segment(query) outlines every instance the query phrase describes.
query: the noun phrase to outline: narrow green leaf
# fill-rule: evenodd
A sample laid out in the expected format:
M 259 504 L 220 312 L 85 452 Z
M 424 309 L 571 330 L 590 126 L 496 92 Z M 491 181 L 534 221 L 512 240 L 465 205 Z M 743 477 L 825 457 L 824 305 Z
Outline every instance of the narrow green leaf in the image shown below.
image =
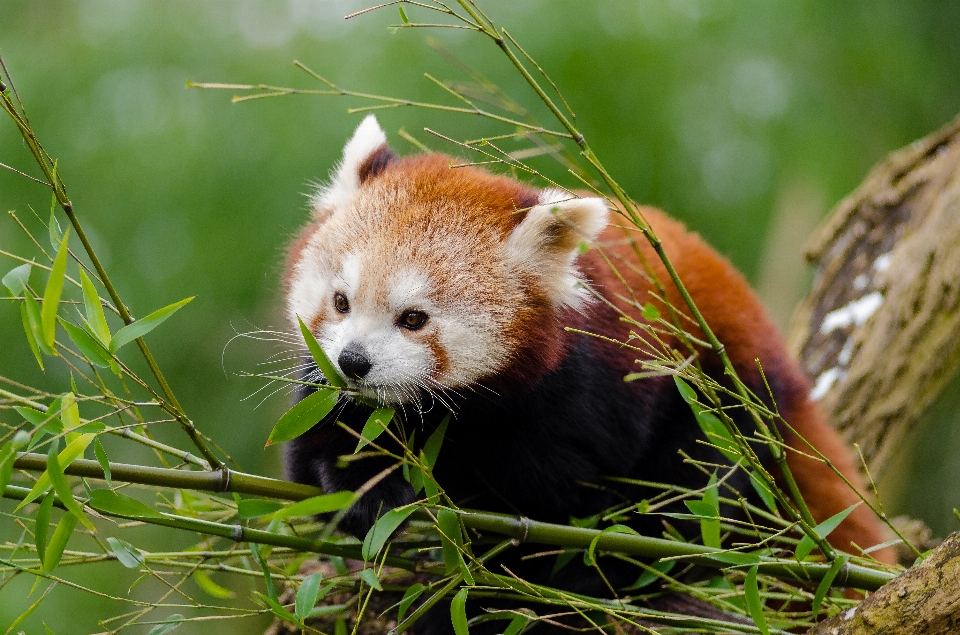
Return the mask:
M 284 503 L 277 501 L 262 499 L 244 499 L 237 502 L 238 515 L 240 518 L 247 519 L 258 518 L 276 512 L 284 507 Z
M 62 470 L 76 459 L 82 455 L 85 449 L 94 439 L 96 435 L 88 433 L 81 435 L 68 444 L 66 448 L 58 454 L 58 462 L 62 475 Z M 49 470 L 43 472 L 29 493 L 18 505 L 14 511 L 21 509 L 47 491 L 51 484 L 51 480 L 49 474 Z
M 374 569 L 370 568 L 365 568 L 360 573 L 360 578 L 371 587 L 379 591 L 382 591 L 382 587 L 378 577 Z
M 686 403 L 691 404 L 696 402 L 697 396 L 695 390 L 684 380 L 678 376 L 674 375 L 674 381 L 682 397 Z
M 48 536 L 50 517 L 54 500 L 54 493 L 51 491 L 46 494 L 38 508 L 35 521 L 35 545 L 37 549 L 38 557 L 43 567 L 46 560 L 45 554 L 48 542 Z
M 76 431 L 81 425 L 81 420 L 75 394 L 70 392 L 60 396 L 60 417 L 66 431 Z
M 390 408 L 377 408 L 369 417 L 361 432 L 361 437 L 354 452 L 359 452 L 364 446 L 373 441 L 386 429 L 394 415 L 394 409 Z
M 143 555 L 134 546 L 127 542 L 113 537 L 108 537 L 107 541 L 111 548 L 111 552 L 124 567 L 132 569 L 138 569 L 143 565 L 144 561 Z
M 400 509 L 394 509 L 381 516 L 366 534 L 362 547 L 362 556 L 366 562 L 377 554 L 385 543 L 399 526 L 417 509 L 413 506 Z
M 277 602 L 277 595 L 276 590 L 269 567 L 260 550 L 261 545 L 254 543 L 249 543 L 251 554 L 255 562 L 259 565 L 264 576 L 264 580 L 267 592 L 267 596 L 275 603 Z M 295 622 L 295 617 L 286 612 L 291 617 L 287 618 Z
M 71 489 L 67 482 L 55 450 L 57 444 L 51 444 L 51 450 L 48 456 L 46 473 L 48 474 L 54 489 L 62 502 L 69 512 L 76 516 L 88 529 L 95 532 L 95 528 L 90 520 L 86 516 L 74 497 Z
M 643 306 L 642 313 L 644 318 L 649 321 L 654 321 L 660 318 L 660 313 L 656 306 L 648 302 Z
M 95 442 L 95 456 L 104 473 L 104 479 L 106 482 L 108 488 L 112 488 L 112 481 L 111 470 L 108 458 L 98 437 Z
M 311 394 L 296 404 L 279 419 L 272 430 L 264 447 L 274 444 L 290 440 L 305 433 L 327 415 L 337 404 L 339 397 L 339 391 L 327 388 L 322 388 Z
M 710 412 L 700 409 L 700 406 L 696 404 L 690 404 L 698 424 L 710 443 L 716 446 L 723 455 L 729 460 L 734 463 L 740 459 L 740 452 L 736 445 L 736 443 L 728 430 L 716 415 Z
M 764 504 L 772 513 L 776 514 L 778 510 L 774 496 L 761 476 L 755 469 L 749 472 L 751 484 Z
M 615 524 L 605 528 L 593 538 L 588 548 L 584 553 L 584 563 L 588 566 L 592 566 L 596 564 L 595 551 L 600 538 L 604 535 L 610 533 L 621 533 L 639 535 L 636 531 L 628 526 L 619 524 Z
M 59 248 L 61 243 L 63 234 L 56 216 L 56 211 L 57 201 L 56 192 L 53 192 L 51 198 L 50 215 L 48 225 L 48 234 L 51 246 L 55 250 Z M 54 169 L 54 179 L 56 179 L 56 163 Z
M 531 618 L 524 615 L 518 615 L 512 619 L 505 630 L 503 631 L 503 635 L 516 635 L 527 625 Z
M 42 309 L 34 297 L 27 293 L 24 297 L 24 304 L 22 305 L 21 314 L 24 324 L 25 332 L 29 343 L 32 349 L 37 350 L 45 355 L 55 355 L 54 351 L 47 345 L 44 339 L 41 325 L 42 321 Z M 43 370 L 42 359 L 38 359 L 42 370 Z
M 27 263 L 10 270 L 2 279 L 2 283 L 10 292 L 12 296 L 20 296 L 25 290 L 28 284 L 30 274 L 32 270 L 32 263 Z
M 56 333 L 56 318 L 64 284 L 68 252 L 69 227 L 64 234 L 52 267 L 44 293 L 41 315 L 41 323 L 43 340 L 49 348 L 53 350 Z
M 836 558 L 820 583 L 816 591 L 812 605 L 812 611 L 814 620 L 818 617 L 821 605 L 834 580 L 841 569 L 849 561 L 849 557 L 845 554 Z
M 309 498 L 274 512 L 273 519 L 283 519 L 292 517 L 309 516 L 335 511 L 348 507 L 357 499 L 355 493 L 348 491 L 341 491 Z
M 123 346 L 149 333 L 194 298 L 190 297 L 157 310 L 143 318 L 127 325 L 120 329 L 111 339 L 109 343 L 109 353 L 114 354 Z
M 403 617 L 412 604 L 419 598 L 426 588 L 422 583 L 415 583 L 407 588 L 399 604 L 397 622 L 398 624 L 403 621 Z
M 757 580 L 758 565 L 754 565 L 748 572 L 744 585 L 744 597 L 749 613 L 755 624 L 763 635 L 769 635 L 769 629 L 766 622 L 761 601 Z
M 322 573 L 316 573 L 308 576 L 302 581 L 297 591 L 295 603 L 295 615 L 301 623 L 306 618 L 310 611 L 317 603 L 320 593 L 320 587 L 322 580 Z
M 434 467 L 440 451 L 444 438 L 447 426 L 451 418 L 452 414 L 448 413 L 441 422 L 434 432 L 431 434 L 423 448 L 423 452 L 428 468 L 432 471 Z
M 76 527 L 77 523 L 81 518 L 72 513 L 67 513 L 62 516 L 47 546 L 43 566 L 43 570 L 48 573 L 52 572 L 58 565 L 68 541 L 72 535 Z
M 437 514 L 437 526 L 441 534 L 442 552 L 447 575 L 461 568 L 461 554 L 460 549 L 463 543 L 461 528 L 456 512 L 446 509 L 438 509 Z
M 401 4 L 398 8 L 401 20 L 404 24 L 410 24 L 410 22 Z
M 314 336 L 298 316 L 299 325 L 306 344 L 319 369 L 331 386 L 342 389 L 346 387 L 346 381 L 340 374 L 324 352 Z
M 299 625 L 299 621 L 297 617 L 281 605 L 278 600 L 267 595 L 255 591 L 255 593 L 267 606 L 275 616 L 283 620 Z
M 101 512 L 130 519 L 161 518 L 161 514 L 141 501 L 126 495 L 107 489 L 97 489 L 92 492 L 87 504 L 92 508 Z
M 455 635 L 469 635 L 466 612 L 465 606 L 469 590 L 466 586 L 459 590 L 451 602 L 451 617 Z
M 334 635 L 347 635 L 348 631 L 347 629 L 345 620 L 343 616 L 338 616 L 336 622 L 335 621 Z
M 15 407 L 14 410 L 25 420 L 35 426 L 32 433 L 34 442 L 39 441 L 45 433 L 56 434 L 61 434 L 63 431 L 63 424 L 55 414 L 60 410 L 58 398 L 51 405 L 47 412 L 41 412 L 32 408 L 22 407 Z
M 176 629 L 186 620 L 181 614 L 174 614 L 169 616 L 156 625 L 149 631 L 147 635 L 164 635 Z
M 91 336 L 85 331 L 62 318 L 58 317 L 58 321 L 78 350 L 89 362 L 99 367 L 110 367 L 110 363 L 111 359 L 108 352 Z
M 51 629 L 44 623 L 43 624 L 46 635 L 55 635 Z
M 853 505 L 818 524 L 814 529 L 815 533 L 819 536 L 824 539 L 857 507 L 862 503 L 859 502 Z M 803 560 L 816 546 L 814 541 L 809 536 L 804 535 L 799 542 L 795 551 L 795 556 L 797 560 Z
M 84 271 L 82 267 L 80 267 L 79 275 L 83 294 L 87 322 L 90 326 L 94 334 L 104 346 L 107 346 L 111 339 L 111 334 L 105 316 L 100 298 L 93 283 Z
M 650 564 L 632 585 L 621 589 L 628 592 L 639 590 L 662 578 L 672 570 L 676 564 L 675 560 L 657 561 Z
M 230 599 L 235 597 L 235 592 L 221 586 L 212 580 L 209 574 L 205 571 L 201 569 L 196 569 L 193 574 L 193 578 L 195 582 L 204 592 L 213 597 L 220 599 Z

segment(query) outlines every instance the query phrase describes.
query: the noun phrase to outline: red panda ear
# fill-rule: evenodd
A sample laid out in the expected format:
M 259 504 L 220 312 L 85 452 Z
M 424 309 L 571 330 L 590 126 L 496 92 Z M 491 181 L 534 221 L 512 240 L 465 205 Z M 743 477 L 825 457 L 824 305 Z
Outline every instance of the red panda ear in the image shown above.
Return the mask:
M 529 210 L 523 219 L 512 231 L 504 243 L 505 254 L 508 260 L 518 267 L 539 277 L 551 298 L 557 306 L 565 305 L 575 307 L 581 305 L 587 297 L 574 262 L 581 243 L 593 241 L 607 225 L 609 213 L 607 204 L 600 198 L 577 198 L 565 193 L 554 190 L 544 190 L 539 196 L 540 203 Z
M 395 157 L 387 145 L 386 135 L 378 123 L 374 115 L 368 115 L 361 123 L 344 147 L 342 159 L 331 175 L 330 183 L 320 187 L 311 198 L 311 205 L 315 220 L 322 221 L 332 212 L 350 201 L 364 182 L 382 172 Z

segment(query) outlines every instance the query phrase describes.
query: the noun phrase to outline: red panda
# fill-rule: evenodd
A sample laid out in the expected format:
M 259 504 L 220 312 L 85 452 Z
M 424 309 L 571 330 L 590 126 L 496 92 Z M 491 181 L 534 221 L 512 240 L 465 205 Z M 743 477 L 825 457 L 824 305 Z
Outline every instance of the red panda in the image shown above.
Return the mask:
M 617 310 L 636 315 L 647 301 L 664 308 L 650 293 L 655 291 L 623 229 L 611 225 L 606 202 L 541 189 L 474 167 L 451 168 L 452 159 L 441 154 L 393 155 L 374 116 L 367 116 L 346 146 L 339 167 L 311 199 L 312 217 L 289 248 L 286 275 L 286 311 L 296 333 L 298 318 L 303 320 L 356 393 L 406 412 L 406 420 L 430 428 L 449 409 L 455 411 L 434 474 L 453 500 L 470 507 L 565 523 L 572 517 L 588 517 L 622 500 L 639 500 L 644 494 L 635 487 L 602 480 L 607 475 L 702 488 L 708 477 L 683 461 L 678 449 L 697 459 L 719 461 L 720 454 L 698 442 L 703 435 L 669 375 L 624 382 L 624 376 L 637 370 L 637 351 L 566 330 L 565 326 L 622 341 L 628 332 Z M 656 209 L 641 209 L 743 381 L 758 395 L 767 391 L 754 361 L 759 358 L 782 416 L 857 486 L 861 485 L 850 453 L 810 399 L 810 385 L 743 277 L 697 236 Z M 333 491 L 358 488 L 391 463 L 387 458 L 371 458 L 338 465 L 338 457 L 352 453 L 357 439 L 336 425 L 334 419 L 360 430 L 370 408 L 346 400 L 342 408 L 290 444 L 286 467 L 291 478 Z M 860 500 L 826 465 L 791 451 L 788 463 L 817 522 Z M 344 518 L 341 527 L 361 537 L 383 511 L 414 500 L 414 492 L 397 470 L 366 493 Z M 843 551 L 884 542 L 884 528 L 862 504 L 828 538 Z M 589 592 L 582 569 L 558 582 L 542 558 L 513 564 L 537 581 Z M 677 308 L 685 305 L 653 250 L 641 239 L 637 246 L 654 274 L 667 285 L 667 300 Z M 714 378 L 724 377 L 716 355 L 701 349 L 703 369 Z M 601 246 L 609 259 L 621 263 L 616 274 L 597 250 L 579 253 L 584 240 Z M 661 519 L 640 517 L 632 526 L 659 535 Z M 742 412 L 733 416 L 749 435 L 752 423 Z M 745 479 L 729 481 L 745 493 L 751 490 Z M 787 442 L 807 454 L 807 447 L 791 435 Z M 305 379 L 324 380 L 314 366 Z M 612 303 L 592 301 L 591 289 Z M 889 562 L 893 553 L 885 549 L 875 554 Z M 621 299 L 635 297 L 634 307 Z

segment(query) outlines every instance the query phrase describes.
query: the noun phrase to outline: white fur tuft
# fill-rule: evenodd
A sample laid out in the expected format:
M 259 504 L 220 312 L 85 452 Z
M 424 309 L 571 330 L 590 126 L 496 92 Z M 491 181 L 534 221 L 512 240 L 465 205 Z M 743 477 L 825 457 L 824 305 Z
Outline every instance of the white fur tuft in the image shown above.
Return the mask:
M 359 125 L 351 138 L 344 147 L 342 159 L 332 174 L 330 183 L 319 188 L 311 198 L 311 207 L 315 218 L 319 220 L 335 210 L 347 204 L 354 197 L 360 185 L 359 168 L 368 157 L 387 143 L 387 138 L 374 115 L 367 115 Z
M 523 220 L 512 232 L 504 244 L 504 256 L 516 266 L 538 276 L 556 306 L 582 307 L 589 297 L 575 263 L 579 245 L 584 242 L 592 242 L 607 225 L 609 213 L 606 203 L 600 198 L 574 198 L 560 190 L 548 189 L 540 193 L 540 204 L 530 209 Z

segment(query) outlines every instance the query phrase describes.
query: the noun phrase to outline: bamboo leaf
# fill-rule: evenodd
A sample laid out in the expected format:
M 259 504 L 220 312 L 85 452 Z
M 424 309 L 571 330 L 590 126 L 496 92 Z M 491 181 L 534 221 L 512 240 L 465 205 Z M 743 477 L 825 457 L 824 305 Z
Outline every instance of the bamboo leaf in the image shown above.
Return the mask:
M 44 566 L 46 561 L 46 550 L 48 542 L 48 536 L 50 517 L 54 500 L 54 494 L 52 491 L 47 493 L 38 508 L 35 521 L 34 540 L 37 551 L 38 557 L 42 566 Z
M 92 441 L 96 436 L 93 434 L 82 434 L 67 445 L 65 449 L 58 454 L 58 462 L 62 475 L 62 470 L 76 459 L 82 455 L 85 449 Z M 18 505 L 15 510 L 19 510 L 46 492 L 52 483 L 49 474 L 49 470 L 43 472 L 29 493 Z
M 120 348 L 128 343 L 146 335 L 174 314 L 178 310 L 195 298 L 190 297 L 157 310 L 143 318 L 127 325 L 120 329 L 111 339 L 109 343 L 109 352 L 114 355 Z
M 664 577 L 673 569 L 676 564 L 676 560 L 670 560 L 666 561 L 657 561 L 650 564 L 632 585 L 621 589 L 624 591 L 635 591 L 643 588 Z
M 820 523 L 814 529 L 815 533 L 824 539 L 860 504 L 859 502 Z M 806 535 L 804 535 L 797 545 L 795 552 L 795 556 L 797 560 L 803 560 L 816 546 L 812 538 Z
M 752 486 L 764 504 L 772 513 L 777 514 L 777 508 L 776 501 L 766 482 L 756 470 L 751 470 L 749 473 Z
M 107 485 L 107 487 L 112 489 L 112 481 L 111 470 L 108 458 L 98 437 L 96 440 L 94 449 L 96 458 L 104 473 L 104 479 Z
M 240 518 L 249 519 L 261 517 L 276 512 L 284 507 L 284 503 L 277 501 L 262 499 L 242 499 L 237 503 L 238 515 Z
M 104 346 L 107 346 L 111 339 L 111 334 L 106 320 L 101 301 L 94 285 L 84 271 L 82 267 L 80 267 L 79 275 L 83 294 L 87 322 L 90 326 L 94 334 Z
M 376 555 L 385 543 L 399 526 L 417 509 L 413 506 L 405 508 L 392 510 L 380 517 L 367 533 L 364 539 L 362 547 L 362 556 L 366 562 Z
M 463 540 L 459 520 L 456 513 L 448 509 L 439 509 L 437 513 L 437 526 L 441 534 L 442 553 L 447 575 L 461 568 L 462 558 L 461 551 Z
M 656 306 L 649 302 L 644 305 L 642 310 L 642 314 L 645 319 L 649 321 L 654 321 L 660 318 L 660 313 Z
M 592 566 L 596 564 L 595 551 L 600 538 L 604 535 L 610 533 L 621 533 L 639 535 L 636 531 L 628 526 L 619 524 L 615 524 L 605 528 L 593 538 L 588 548 L 584 553 L 584 563 L 588 566 Z
M 382 591 L 382 587 L 378 577 L 374 569 L 370 568 L 365 568 L 360 573 L 360 578 L 371 587 L 379 591 Z
M 407 16 L 401 4 L 400 6 L 399 4 L 398 8 L 401 20 L 404 24 L 410 24 L 410 21 Z
M 295 603 L 295 614 L 300 623 L 306 618 L 310 611 L 316 604 L 320 596 L 320 586 L 322 582 L 322 573 L 316 573 L 308 576 L 302 581 L 297 591 Z
M 52 572 L 56 568 L 60 561 L 65 548 L 76 527 L 77 523 L 81 518 L 72 513 L 67 513 L 62 516 L 46 548 L 43 570 L 48 573 Z
M 220 599 L 230 599 L 235 597 L 235 592 L 221 586 L 212 580 L 212 578 L 203 569 L 197 569 L 193 574 L 193 579 L 200 588 L 210 596 Z
M 321 388 L 297 403 L 278 420 L 271 432 L 265 445 L 268 446 L 293 439 L 305 433 L 327 415 L 337 404 L 340 394 L 335 390 L 327 388 Z
M 812 605 L 812 611 L 814 620 L 818 617 L 821 605 L 834 580 L 841 569 L 849 561 L 849 556 L 843 554 L 836 558 L 820 583 L 816 591 Z
M 164 635 L 178 628 L 185 620 L 182 614 L 174 614 L 169 616 L 156 625 L 149 631 L 147 635 Z
M 262 555 L 260 549 L 260 545 L 255 543 L 249 543 L 251 554 L 254 560 L 258 565 L 263 573 L 268 599 L 278 606 L 277 601 L 277 595 L 276 590 L 268 564 Z M 296 618 L 284 610 L 289 617 L 284 619 L 289 619 L 296 622 Z
M 105 513 L 130 519 L 161 518 L 161 514 L 152 508 L 138 500 L 126 495 L 107 489 L 98 489 L 92 491 L 87 505 L 96 510 Z
M 143 555 L 134 546 L 127 542 L 113 537 L 108 537 L 107 541 L 111 548 L 111 552 L 124 567 L 132 569 L 140 569 L 144 562 Z
M 436 429 L 430 436 L 425 444 L 422 453 L 428 468 L 432 471 L 434 467 L 440 451 L 444 438 L 447 426 L 451 418 L 452 414 L 448 413 L 444 418 Z
M 354 452 L 359 452 L 364 446 L 373 441 L 384 432 L 394 415 L 394 409 L 390 408 L 377 408 L 369 417 L 361 432 L 361 437 Z
M 459 590 L 451 602 L 451 617 L 455 635 L 469 635 L 466 612 L 465 606 L 469 590 L 466 586 Z
M 255 593 L 267 606 L 274 615 L 279 618 L 298 625 L 301 624 L 297 617 L 285 608 L 274 598 L 256 591 Z
M 340 374 L 324 352 L 311 332 L 298 316 L 299 325 L 305 342 L 319 369 L 331 386 L 342 389 L 346 387 L 346 381 Z
M 41 412 L 32 408 L 24 407 L 15 407 L 14 410 L 25 420 L 35 426 L 32 434 L 35 442 L 40 440 L 45 433 L 59 434 L 63 432 L 63 424 L 55 414 L 59 410 L 59 406 L 55 409 L 52 407 L 46 412 Z M 52 406 L 58 403 L 58 401 L 54 401 Z
M 309 498 L 274 512 L 273 519 L 282 519 L 301 516 L 310 516 L 339 510 L 350 506 L 356 498 L 355 492 L 341 491 Z
M 67 333 L 69 337 L 81 354 L 91 363 L 99 367 L 110 367 L 110 360 L 109 353 L 91 336 L 86 331 L 59 317 L 58 316 L 57 320 Z
M 754 565 L 748 572 L 744 585 L 744 597 L 749 613 L 755 624 L 763 635 L 769 635 L 769 629 L 766 622 L 761 601 L 757 580 L 758 565 Z
M 69 227 L 64 234 L 52 267 L 44 293 L 41 315 L 41 323 L 43 340 L 52 351 L 54 346 L 56 331 L 56 318 L 64 284 L 68 252 Z
M 397 622 L 398 624 L 403 621 L 403 617 L 412 604 L 422 595 L 426 588 L 422 583 L 415 583 L 407 588 L 399 604 Z
M 30 274 L 32 270 L 32 263 L 27 263 L 10 270 L 2 279 L 2 283 L 10 292 L 12 296 L 20 296 L 25 290 L 28 284 Z
M 90 531 L 95 531 L 95 528 L 90 520 L 86 516 L 74 497 L 71 489 L 67 482 L 56 453 L 57 443 L 51 444 L 51 450 L 48 455 L 47 466 L 46 472 L 49 476 L 55 490 L 61 501 L 70 513 L 74 514 Z
M 24 322 L 25 331 L 28 341 L 33 349 L 37 349 L 45 355 L 55 355 L 54 351 L 46 343 L 43 336 L 42 323 L 42 309 L 36 299 L 31 294 L 25 294 L 21 312 L 22 318 Z M 43 369 L 42 359 L 40 359 L 41 364 L 41 369 Z

